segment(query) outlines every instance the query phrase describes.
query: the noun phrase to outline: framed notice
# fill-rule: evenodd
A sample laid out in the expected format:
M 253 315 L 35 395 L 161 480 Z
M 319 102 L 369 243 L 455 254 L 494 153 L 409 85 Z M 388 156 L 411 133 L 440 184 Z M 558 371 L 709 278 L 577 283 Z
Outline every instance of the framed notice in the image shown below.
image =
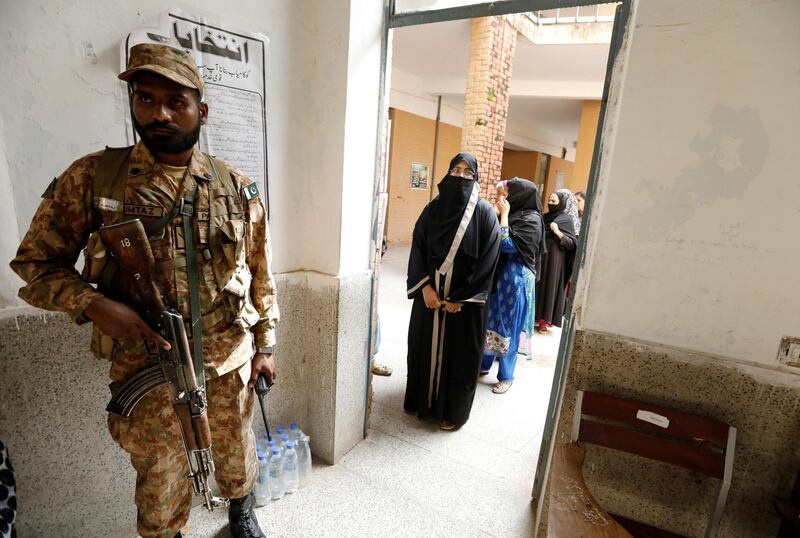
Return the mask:
M 417 189 L 428 190 L 429 166 L 430 165 L 418 163 L 412 163 L 411 168 L 411 176 L 410 189 Z
M 161 14 L 155 26 L 139 28 L 128 34 L 121 44 L 120 66 L 123 71 L 127 63 L 130 48 L 139 43 L 161 43 L 183 49 L 194 57 L 205 84 L 204 100 L 209 102 L 210 111 L 208 122 L 201 132 L 200 148 L 238 168 L 255 181 L 269 213 L 269 194 L 267 156 L 267 118 L 266 83 L 268 38 L 264 35 L 249 31 L 235 30 L 203 16 L 175 9 Z M 129 108 L 125 106 L 128 137 L 130 143 L 137 143 L 137 137 L 129 113 Z

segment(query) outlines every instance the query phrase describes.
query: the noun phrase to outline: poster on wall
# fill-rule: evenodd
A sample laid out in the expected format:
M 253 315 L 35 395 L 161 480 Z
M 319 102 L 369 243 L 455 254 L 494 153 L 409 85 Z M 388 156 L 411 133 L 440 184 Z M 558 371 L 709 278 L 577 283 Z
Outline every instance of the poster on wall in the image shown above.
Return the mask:
M 269 215 L 266 84 L 268 38 L 262 34 L 232 29 L 206 17 L 174 9 L 160 14 L 157 26 L 139 28 L 128 34 L 121 44 L 120 70 L 126 69 L 130 49 L 140 43 L 159 43 L 181 48 L 191 54 L 196 61 L 205 85 L 204 101 L 209 105 L 208 123 L 201 131 L 200 150 L 222 159 L 242 171 L 257 183 Z M 126 104 L 126 128 L 129 143 L 134 144 L 138 139 Z
M 413 189 L 420 189 L 427 190 L 428 188 L 429 166 L 426 164 L 416 163 L 412 163 L 411 168 L 411 178 L 410 187 Z

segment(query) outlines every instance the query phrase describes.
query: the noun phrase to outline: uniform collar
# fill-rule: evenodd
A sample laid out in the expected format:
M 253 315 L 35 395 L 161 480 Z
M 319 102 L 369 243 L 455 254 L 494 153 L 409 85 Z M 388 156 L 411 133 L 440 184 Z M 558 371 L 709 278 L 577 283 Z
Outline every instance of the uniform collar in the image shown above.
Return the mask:
M 128 168 L 128 173 L 129 177 L 138 176 L 152 171 L 156 163 L 155 159 L 149 149 L 140 140 L 133 148 L 129 159 Z M 208 158 L 202 153 L 197 145 L 195 145 L 188 167 L 189 173 L 196 179 L 209 181 L 212 177 Z
M 193 154 L 190 160 L 188 167 L 189 172 L 195 179 L 208 181 L 212 179 L 212 174 L 208 157 L 200 151 L 199 147 L 196 145 L 193 150 Z

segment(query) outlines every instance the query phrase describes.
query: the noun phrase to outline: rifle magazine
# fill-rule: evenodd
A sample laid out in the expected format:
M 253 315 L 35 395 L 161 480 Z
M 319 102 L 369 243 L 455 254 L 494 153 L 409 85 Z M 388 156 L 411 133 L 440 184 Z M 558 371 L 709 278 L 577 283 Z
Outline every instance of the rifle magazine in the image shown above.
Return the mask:
M 119 389 L 113 396 L 106 408 L 106 411 L 123 417 L 128 418 L 140 400 L 150 392 L 156 388 L 168 382 L 159 363 L 155 364 L 142 370 L 133 376 L 124 384 Z

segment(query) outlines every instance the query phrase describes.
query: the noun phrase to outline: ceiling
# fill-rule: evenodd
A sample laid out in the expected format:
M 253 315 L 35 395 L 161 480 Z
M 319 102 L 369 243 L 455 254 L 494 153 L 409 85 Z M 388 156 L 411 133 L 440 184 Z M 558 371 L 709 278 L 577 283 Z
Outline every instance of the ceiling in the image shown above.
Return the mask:
M 468 20 L 456 21 L 398 28 L 393 31 L 392 54 L 392 65 L 424 78 L 454 78 L 465 79 L 468 62 L 471 24 Z
M 537 45 L 520 35 L 517 42 L 513 72 L 514 78 L 531 79 L 577 81 L 602 81 L 605 75 L 609 49 L 608 44 L 577 44 Z
M 570 148 L 577 138 L 583 98 L 600 98 L 604 81 L 609 44 L 576 44 L 538 45 L 519 34 L 514 62 L 507 128 L 508 138 L 518 135 L 513 147 L 526 146 L 519 139 L 536 140 L 545 145 Z M 463 20 L 394 29 L 392 56 L 392 68 L 411 75 L 417 81 L 413 88 L 407 86 L 408 76 L 393 78 L 392 88 L 434 99 L 438 95 L 443 95 L 443 102 L 462 111 L 469 52 L 471 21 Z

